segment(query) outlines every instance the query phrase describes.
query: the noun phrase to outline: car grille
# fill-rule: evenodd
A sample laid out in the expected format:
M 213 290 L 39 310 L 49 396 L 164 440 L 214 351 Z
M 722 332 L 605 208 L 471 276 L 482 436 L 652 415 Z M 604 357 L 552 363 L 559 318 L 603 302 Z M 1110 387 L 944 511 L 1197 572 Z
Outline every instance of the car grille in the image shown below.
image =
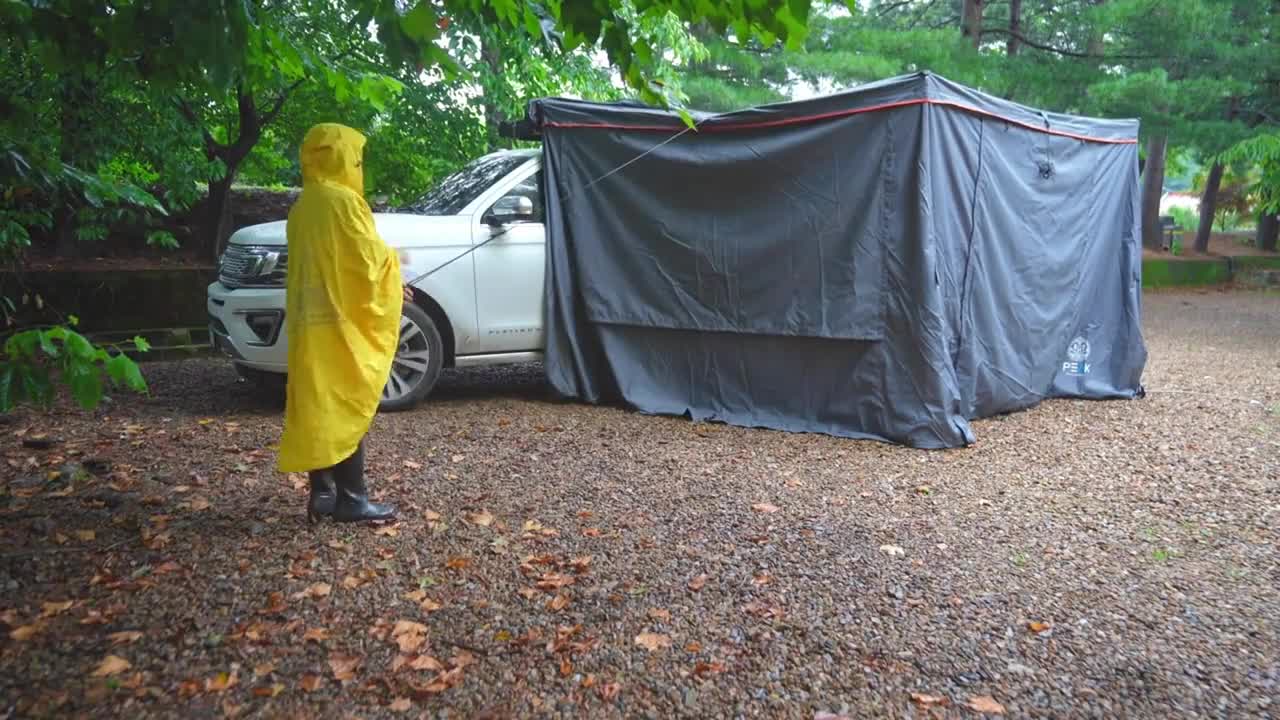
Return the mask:
M 222 257 L 219 268 L 219 279 L 222 284 L 230 288 L 261 287 L 284 287 L 288 258 L 286 249 L 278 247 L 230 245 Z

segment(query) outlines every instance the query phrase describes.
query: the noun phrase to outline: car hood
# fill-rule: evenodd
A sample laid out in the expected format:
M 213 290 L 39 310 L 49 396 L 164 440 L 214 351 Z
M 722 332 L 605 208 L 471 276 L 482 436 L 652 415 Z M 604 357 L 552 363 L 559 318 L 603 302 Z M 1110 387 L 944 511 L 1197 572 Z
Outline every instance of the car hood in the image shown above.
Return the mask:
M 374 213 L 375 226 L 383 240 L 392 248 L 455 244 L 469 241 L 470 218 L 466 216 L 429 216 L 404 213 Z M 286 221 L 281 220 L 243 227 L 235 232 L 228 241 L 232 245 L 255 246 L 287 246 Z

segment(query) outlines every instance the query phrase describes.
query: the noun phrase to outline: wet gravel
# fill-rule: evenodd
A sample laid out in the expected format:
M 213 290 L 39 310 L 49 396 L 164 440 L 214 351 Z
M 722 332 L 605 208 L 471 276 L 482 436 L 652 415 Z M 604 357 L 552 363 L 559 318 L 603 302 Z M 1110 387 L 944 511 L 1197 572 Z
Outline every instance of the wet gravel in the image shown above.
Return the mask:
M 205 360 L 147 366 L 151 398 L 119 397 L 95 415 L 21 413 L 0 426 L 7 465 L 0 514 L 0 717 L 798 717 L 980 717 L 979 707 L 1014 717 L 1274 717 L 1280 714 L 1280 499 L 1280 294 L 1148 293 L 1144 309 L 1148 345 L 1147 398 L 1130 402 L 1053 401 L 1022 413 L 976 422 L 977 446 L 931 453 L 879 444 L 691 423 L 557 401 L 533 366 L 448 373 L 434 400 L 413 412 L 378 417 L 369 445 L 369 474 L 375 491 L 401 508 L 400 523 L 381 529 L 303 522 L 305 489 L 272 470 L 281 403 L 239 383 L 227 364 Z M 58 440 L 49 450 L 23 448 L 22 441 L 43 433 Z

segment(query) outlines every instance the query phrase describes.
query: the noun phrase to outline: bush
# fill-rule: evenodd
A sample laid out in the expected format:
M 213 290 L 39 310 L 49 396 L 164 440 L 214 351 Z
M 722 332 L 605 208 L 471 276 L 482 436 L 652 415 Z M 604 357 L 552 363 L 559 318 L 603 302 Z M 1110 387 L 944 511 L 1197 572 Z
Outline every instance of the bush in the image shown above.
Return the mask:
M 147 385 L 136 363 L 116 347 L 114 352 L 97 346 L 73 329 L 76 319 L 72 316 L 67 324 L 45 329 L 24 330 L 11 335 L 4 344 L 0 360 L 0 412 L 10 412 L 17 404 L 30 403 L 48 408 L 55 399 L 60 385 L 69 389 L 74 400 L 84 409 L 93 410 L 100 403 L 107 385 L 125 387 L 135 392 L 147 392 Z M 146 341 L 139 337 L 133 340 L 138 351 L 145 352 L 148 348 Z

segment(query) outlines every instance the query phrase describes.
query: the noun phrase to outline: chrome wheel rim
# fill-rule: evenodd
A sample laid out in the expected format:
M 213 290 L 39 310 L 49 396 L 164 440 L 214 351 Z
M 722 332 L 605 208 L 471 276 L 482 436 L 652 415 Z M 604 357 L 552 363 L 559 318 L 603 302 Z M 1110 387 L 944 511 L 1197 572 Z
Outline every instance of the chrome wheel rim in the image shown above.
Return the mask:
M 399 344 L 392 365 L 390 375 L 382 394 L 383 401 L 394 401 L 409 395 L 426 377 L 430 364 L 431 356 L 426 334 L 416 323 L 407 316 L 401 317 Z

